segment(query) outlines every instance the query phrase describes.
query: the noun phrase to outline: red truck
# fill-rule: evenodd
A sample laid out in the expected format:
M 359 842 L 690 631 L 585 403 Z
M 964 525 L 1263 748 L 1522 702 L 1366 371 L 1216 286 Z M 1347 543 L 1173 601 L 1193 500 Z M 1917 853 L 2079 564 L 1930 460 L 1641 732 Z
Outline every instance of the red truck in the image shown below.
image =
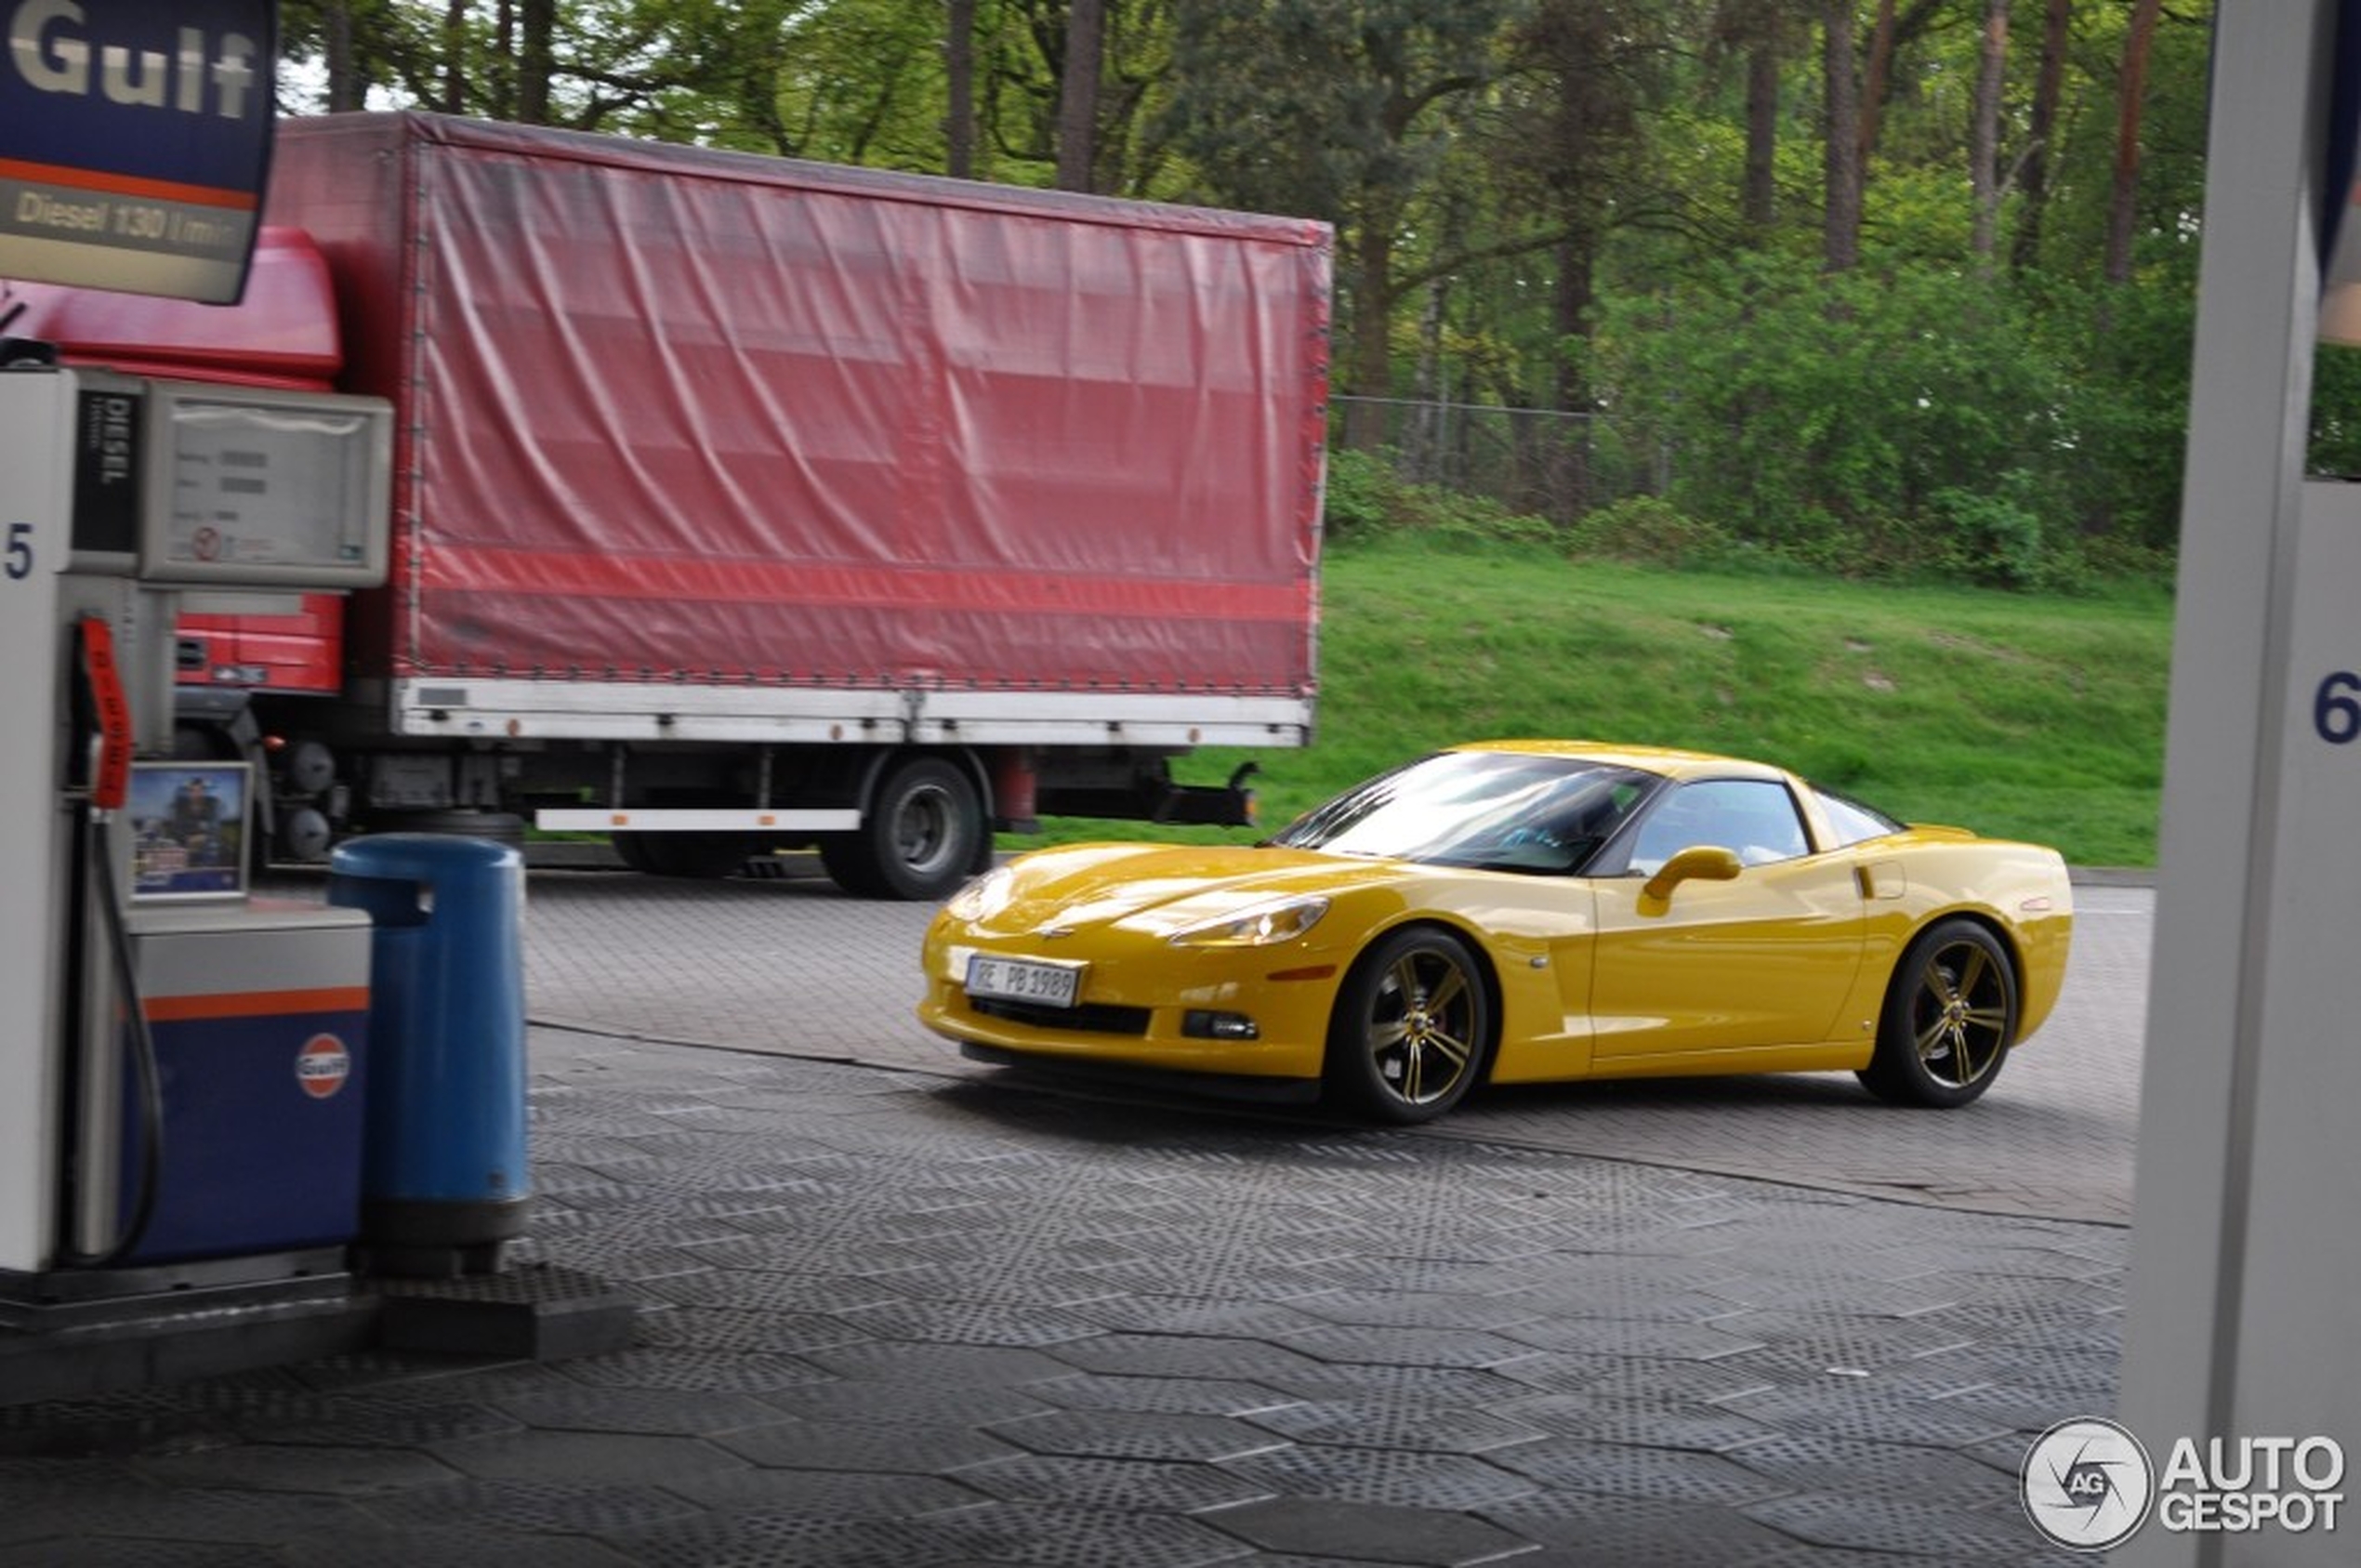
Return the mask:
M 1005 188 L 409 112 L 286 120 L 278 130 L 263 251 L 243 305 L 225 309 L 37 288 L 18 332 L 58 341 L 67 359 L 170 376 L 318 385 L 391 399 L 398 417 L 389 582 L 349 600 L 310 599 L 301 616 L 191 616 L 180 628 L 184 743 L 265 762 L 276 851 L 313 859 L 346 831 L 402 828 L 604 830 L 631 866 L 666 875 L 719 875 L 772 850 L 814 845 L 841 886 L 866 896 L 940 897 L 989 853 L 991 829 L 1025 830 L 1043 813 L 1238 823 L 1251 803 L 1244 784 L 1179 784 L 1170 764 L 1197 745 L 1300 746 L 1312 721 L 1332 236 L 1320 223 Z

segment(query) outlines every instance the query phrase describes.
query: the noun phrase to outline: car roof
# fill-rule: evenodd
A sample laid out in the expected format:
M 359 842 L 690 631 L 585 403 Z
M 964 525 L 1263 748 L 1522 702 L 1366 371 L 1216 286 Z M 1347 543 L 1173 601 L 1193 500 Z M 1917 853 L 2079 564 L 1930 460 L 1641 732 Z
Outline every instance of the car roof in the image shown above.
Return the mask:
M 1785 771 L 1764 763 L 1691 750 L 1577 740 L 1516 739 L 1472 743 L 1448 748 L 1459 751 L 1485 751 L 1568 758 L 1634 769 L 1677 779 L 1739 777 L 1785 781 L 1788 776 Z

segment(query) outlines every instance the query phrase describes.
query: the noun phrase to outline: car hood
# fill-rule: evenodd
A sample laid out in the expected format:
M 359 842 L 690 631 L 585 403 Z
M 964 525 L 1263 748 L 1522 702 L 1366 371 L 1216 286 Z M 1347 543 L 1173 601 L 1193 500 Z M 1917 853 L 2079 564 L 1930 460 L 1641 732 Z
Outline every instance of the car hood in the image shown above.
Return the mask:
M 1053 928 L 1071 932 L 1113 926 L 1160 937 L 1298 896 L 1331 896 L 1349 889 L 1401 881 L 1416 874 L 1416 867 L 1399 862 L 1361 860 L 1273 847 L 1233 846 L 1206 847 L 1098 844 L 1041 850 L 1011 863 L 1006 896 L 974 924 L 979 929 L 1010 934 Z

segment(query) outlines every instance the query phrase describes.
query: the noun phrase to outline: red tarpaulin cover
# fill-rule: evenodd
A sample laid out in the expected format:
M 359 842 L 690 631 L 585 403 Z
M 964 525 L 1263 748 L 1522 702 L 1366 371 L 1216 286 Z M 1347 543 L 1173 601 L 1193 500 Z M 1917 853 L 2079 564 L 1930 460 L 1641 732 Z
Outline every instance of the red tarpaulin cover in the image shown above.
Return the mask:
M 1010 687 L 1080 685 L 1304 694 L 1312 689 L 1330 237 L 1320 224 L 960 183 L 404 113 L 284 123 L 267 216 L 310 231 L 333 264 L 348 327 L 346 388 L 400 402 L 393 581 L 357 604 L 352 645 L 365 673 Z

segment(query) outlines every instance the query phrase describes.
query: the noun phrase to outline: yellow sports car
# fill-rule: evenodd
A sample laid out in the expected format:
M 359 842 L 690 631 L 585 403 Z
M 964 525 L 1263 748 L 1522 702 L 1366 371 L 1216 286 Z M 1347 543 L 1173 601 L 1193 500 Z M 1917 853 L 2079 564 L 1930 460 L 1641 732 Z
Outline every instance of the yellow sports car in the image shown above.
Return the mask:
M 950 900 L 927 932 L 920 1020 L 980 1061 L 1184 1074 L 1190 1087 L 1283 1100 L 1329 1099 L 1376 1119 L 1410 1124 L 1444 1114 L 1478 1084 L 1706 1073 L 1851 1070 L 1880 1099 L 1920 1106 L 1963 1106 L 1989 1087 L 2011 1048 L 2048 1017 L 2063 985 L 2073 919 L 2066 869 L 2053 850 L 1900 822 L 1767 765 L 1687 752 L 1561 742 L 1506 742 L 1446 749 L 1376 777 L 1254 846 L 1084 845 L 1036 851 L 981 876 Z

